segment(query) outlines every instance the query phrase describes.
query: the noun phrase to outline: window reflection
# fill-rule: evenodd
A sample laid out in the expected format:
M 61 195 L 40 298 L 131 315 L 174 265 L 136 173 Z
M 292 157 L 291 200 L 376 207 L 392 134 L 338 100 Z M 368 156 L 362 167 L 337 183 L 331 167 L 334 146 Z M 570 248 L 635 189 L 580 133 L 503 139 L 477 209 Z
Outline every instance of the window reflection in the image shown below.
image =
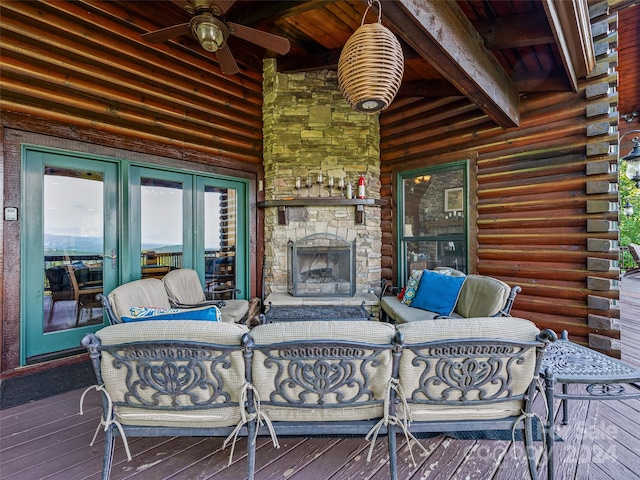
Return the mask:
M 141 178 L 141 216 L 140 220 L 141 236 L 141 274 L 143 278 L 161 278 L 173 268 L 181 268 L 183 252 L 183 186 L 181 182 L 170 181 L 147 178 Z
M 451 267 L 466 272 L 467 246 L 465 234 L 466 214 L 466 207 L 464 187 L 464 168 L 446 170 L 428 169 L 404 177 L 402 181 L 403 197 L 403 223 L 401 229 L 401 258 L 405 258 L 403 268 L 406 274 L 416 269 L 432 269 L 438 267 Z
M 44 271 L 44 316 L 43 333 L 49 333 L 84 326 L 103 323 L 103 312 L 100 304 L 95 299 L 96 294 L 102 293 L 103 268 L 101 255 L 104 247 L 104 221 L 103 208 L 104 188 L 102 173 L 46 166 L 44 170 L 43 189 Z

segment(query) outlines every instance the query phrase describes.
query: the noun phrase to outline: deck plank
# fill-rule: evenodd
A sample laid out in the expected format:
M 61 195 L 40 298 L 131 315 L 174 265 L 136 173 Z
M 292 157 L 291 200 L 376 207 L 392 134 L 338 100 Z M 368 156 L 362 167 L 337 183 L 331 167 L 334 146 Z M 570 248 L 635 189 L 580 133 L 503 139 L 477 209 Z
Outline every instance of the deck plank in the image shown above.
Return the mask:
M 85 399 L 85 416 L 78 416 L 81 389 L 0 411 L 0 477 L 4 480 L 91 480 L 100 478 L 103 446 L 102 431 L 94 446 L 88 446 L 100 419 L 101 408 L 98 392 L 90 392 Z M 570 425 L 560 425 L 559 402 L 554 405 L 557 433 L 564 441 L 555 443 L 555 478 L 566 480 L 640 479 L 640 400 L 570 401 Z M 381 436 L 375 444 L 372 462 L 366 462 L 369 444 L 362 438 L 337 439 L 293 437 L 280 438 L 281 448 L 276 450 L 268 437 L 260 436 L 256 456 L 256 480 L 290 479 L 298 480 L 386 480 L 388 475 L 387 437 Z M 117 439 L 112 480 L 234 480 L 246 478 L 246 438 L 238 439 L 232 463 L 229 467 L 229 448 L 222 450 L 222 438 L 128 438 L 134 460 L 127 462 L 121 438 Z M 413 448 L 417 466 L 413 466 L 404 437 L 398 434 L 398 473 L 400 479 L 470 479 L 511 480 L 515 478 L 527 478 L 527 467 L 520 442 L 451 439 L 442 435 L 419 441 L 429 453 Z M 640 276 L 622 280 L 620 294 L 622 359 L 640 367 Z M 541 442 L 536 442 L 540 480 L 546 479 L 546 462 Z M 539 394 L 534 403 L 534 410 L 544 417 L 544 404 Z

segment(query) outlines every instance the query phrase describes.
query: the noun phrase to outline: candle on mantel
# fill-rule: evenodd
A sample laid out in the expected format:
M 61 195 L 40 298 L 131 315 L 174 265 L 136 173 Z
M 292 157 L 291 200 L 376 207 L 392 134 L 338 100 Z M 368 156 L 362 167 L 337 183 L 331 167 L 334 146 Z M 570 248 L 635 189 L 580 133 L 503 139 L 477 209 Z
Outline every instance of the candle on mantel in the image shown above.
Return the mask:
M 339 187 L 340 189 L 344 189 L 345 183 L 344 177 L 341 177 L 339 180 Z
M 328 182 L 329 187 L 333 188 L 334 184 L 334 178 L 335 177 L 331 176 L 329 178 L 329 184 Z
M 317 177 L 317 181 L 320 185 L 323 181 L 323 174 L 320 172 Z
M 299 176 L 297 177 L 296 178 L 295 185 L 296 189 L 300 189 L 301 187 L 301 180 Z

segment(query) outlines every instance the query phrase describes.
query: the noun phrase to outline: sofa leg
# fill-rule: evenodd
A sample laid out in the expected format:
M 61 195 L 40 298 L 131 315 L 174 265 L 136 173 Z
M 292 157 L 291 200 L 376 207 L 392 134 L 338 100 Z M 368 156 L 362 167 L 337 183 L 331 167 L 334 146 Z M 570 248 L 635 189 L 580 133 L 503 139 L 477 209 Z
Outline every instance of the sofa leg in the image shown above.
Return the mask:
M 396 443 L 396 429 L 395 425 L 388 425 L 388 440 L 389 460 L 390 476 L 391 480 L 397 480 L 397 466 Z

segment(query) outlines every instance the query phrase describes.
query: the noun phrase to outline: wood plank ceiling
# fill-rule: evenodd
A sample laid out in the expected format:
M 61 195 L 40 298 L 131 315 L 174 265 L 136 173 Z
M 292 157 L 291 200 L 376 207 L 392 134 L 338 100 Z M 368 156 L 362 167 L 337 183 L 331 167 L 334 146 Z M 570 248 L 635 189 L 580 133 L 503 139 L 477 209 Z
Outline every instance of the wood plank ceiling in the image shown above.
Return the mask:
M 16 60 L 3 70 L 3 94 L 10 103 L 30 103 L 30 93 L 20 88 L 14 76 L 29 75 L 35 89 L 55 67 L 59 85 L 64 87 L 69 61 L 54 52 L 57 47 L 87 63 L 110 56 L 112 63 L 93 65 L 92 71 L 103 71 L 105 79 L 86 79 L 99 97 L 102 84 L 116 82 L 129 91 L 130 108 L 118 112 L 134 124 L 139 113 L 135 103 L 145 102 L 147 87 L 154 98 L 183 99 L 180 115 L 187 111 L 197 120 L 183 135 L 189 142 L 216 145 L 210 138 L 220 139 L 221 147 L 211 151 L 241 160 L 257 161 L 251 152 L 260 151 L 261 61 L 274 53 L 232 35 L 227 44 L 240 66 L 240 74 L 225 77 L 219 69 L 216 55 L 205 52 L 191 35 L 179 35 L 164 43 L 152 44 L 142 41 L 140 34 L 190 21 L 185 0 L 139 2 L 82 0 L 75 2 L 2 2 L 3 54 Z M 407 63 L 399 97 L 466 97 L 502 128 L 519 125 L 519 96 L 532 92 L 572 91 L 576 89 L 576 78 L 586 73 L 594 63 L 586 2 L 567 2 L 560 0 L 460 0 L 452 3 L 439 0 L 401 0 L 382 2 L 382 22 L 400 38 Z M 279 71 L 290 72 L 336 67 L 340 49 L 362 22 L 367 3 L 359 0 L 270 1 L 212 0 L 227 9 L 224 20 L 286 37 L 291 43 L 290 53 L 279 57 Z M 162 121 L 171 122 L 171 105 L 153 105 Z M 375 3 L 365 21 L 377 21 Z M 49 101 L 55 107 L 57 94 L 50 92 Z M 145 129 L 151 132 L 155 126 L 147 121 Z M 47 28 L 46 39 L 37 33 Z M 213 125 L 213 132 L 207 131 L 204 125 Z M 117 79 L 113 66 L 118 65 Z M 52 89 L 43 83 L 42 90 Z M 47 98 L 43 91 L 38 97 Z

